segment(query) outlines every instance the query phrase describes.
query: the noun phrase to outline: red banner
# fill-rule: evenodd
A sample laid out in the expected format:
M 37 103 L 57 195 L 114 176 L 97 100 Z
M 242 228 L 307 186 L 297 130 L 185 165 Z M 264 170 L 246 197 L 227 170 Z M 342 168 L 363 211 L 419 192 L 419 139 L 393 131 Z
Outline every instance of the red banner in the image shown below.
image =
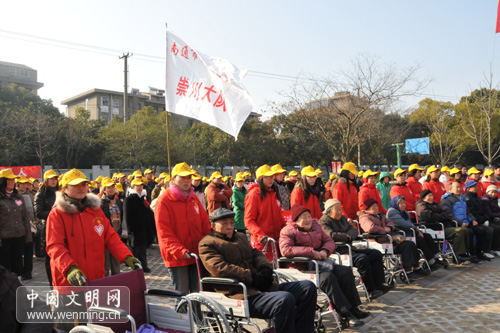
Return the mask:
M 41 171 L 41 166 L 20 166 L 16 167 L 0 167 L 0 171 L 4 169 L 11 169 L 14 174 L 18 176 L 23 175 L 28 178 L 35 178 L 39 179 L 42 178 Z

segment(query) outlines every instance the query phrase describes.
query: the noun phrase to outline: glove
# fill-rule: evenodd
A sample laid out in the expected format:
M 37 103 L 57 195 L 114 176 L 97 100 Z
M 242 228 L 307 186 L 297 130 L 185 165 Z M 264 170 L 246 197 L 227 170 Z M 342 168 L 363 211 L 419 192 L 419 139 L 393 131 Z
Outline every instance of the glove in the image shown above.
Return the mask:
M 74 286 L 84 286 L 86 282 L 86 277 L 84 274 L 77 266 L 73 265 L 74 266 L 70 266 L 70 268 L 67 273 L 67 279 L 70 284 Z
M 127 266 L 128 266 L 133 270 L 140 268 L 135 265 L 136 264 L 141 265 L 141 262 L 136 258 L 129 255 L 130 256 L 127 256 L 124 262 Z
M 251 271 L 253 283 L 252 284 L 259 290 L 264 292 L 269 290 L 271 287 L 273 283 L 274 279 L 273 275 L 273 271 L 270 267 L 266 266 L 261 266 L 257 268 L 257 271 Z

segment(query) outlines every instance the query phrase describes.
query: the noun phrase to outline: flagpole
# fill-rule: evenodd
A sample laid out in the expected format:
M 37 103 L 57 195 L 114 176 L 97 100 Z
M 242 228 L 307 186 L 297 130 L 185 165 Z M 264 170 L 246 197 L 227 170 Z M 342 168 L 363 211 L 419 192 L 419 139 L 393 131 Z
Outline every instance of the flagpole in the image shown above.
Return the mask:
M 171 165 L 170 152 L 169 125 L 169 114 L 167 110 L 166 101 L 166 96 L 165 98 L 165 102 L 166 122 L 166 134 L 167 148 L 168 168 L 168 173 L 171 178 Z M 166 22 L 166 29 L 168 29 L 168 25 Z

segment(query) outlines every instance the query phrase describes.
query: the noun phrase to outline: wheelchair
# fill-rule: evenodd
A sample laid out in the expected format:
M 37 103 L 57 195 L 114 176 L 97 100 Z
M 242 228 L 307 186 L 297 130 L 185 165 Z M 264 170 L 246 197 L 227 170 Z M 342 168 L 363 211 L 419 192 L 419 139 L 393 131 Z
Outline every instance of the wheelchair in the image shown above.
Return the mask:
M 347 253 L 342 253 L 336 252 L 331 255 L 330 258 L 338 259 L 338 264 L 349 267 L 353 270 L 354 278 L 355 276 L 356 288 L 364 294 L 368 302 L 371 302 L 370 296 L 368 290 L 365 285 L 362 277 L 359 273 L 357 269 L 353 264 L 352 253 L 352 247 L 355 246 L 364 246 L 368 247 L 367 240 L 355 240 L 352 246 L 348 243 L 338 242 L 335 243 L 336 249 L 341 248 L 345 248 L 347 251 Z

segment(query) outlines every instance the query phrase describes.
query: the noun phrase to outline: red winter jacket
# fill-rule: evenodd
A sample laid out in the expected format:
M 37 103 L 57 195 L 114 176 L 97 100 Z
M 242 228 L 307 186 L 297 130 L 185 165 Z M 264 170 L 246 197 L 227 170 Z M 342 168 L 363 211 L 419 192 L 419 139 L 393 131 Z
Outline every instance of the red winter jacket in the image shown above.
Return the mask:
M 395 228 L 393 221 L 386 218 L 386 216 L 382 215 L 364 214 L 360 216 L 359 221 L 361 227 L 364 232 L 369 233 L 386 233 L 385 227 L 389 227 L 392 232 Z
M 245 225 L 251 235 L 251 240 L 254 244 L 258 242 L 261 237 L 266 235 L 276 240 L 279 238 L 280 232 L 285 225 L 284 219 L 282 219 L 281 210 L 281 203 L 277 198 L 275 190 L 267 190 L 265 197 L 261 200 L 261 190 L 257 183 L 248 188 L 248 194 L 245 199 L 245 208 L 244 219 Z
M 220 193 L 221 189 L 217 187 L 217 185 L 212 182 L 210 182 L 205 191 L 206 191 L 208 211 L 210 213 L 217 209 L 222 207 L 222 203 L 225 202 L 225 208 L 230 209 L 229 200 L 232 196 L 233 192 L 231 188 L 224 183 L 220 184 L 223 185 L 222 194 Z
M 298 226 L 295 222 L 289 224 L 281 230 L 279 245 L 281 254 L 286 257 L 292 257 L 301 256 L 313 258 L 314 254 L 314 251 L 326 250 L 329 256 L 335 249 L 335 244 L 332 238 L 331 238 L 324 232 L 319 224 L 314 221 L 310 230 L 306 231 Z
M 349 185 L 349 190 L 347 187 L 347 179 L 340 177 L 338 182 L 335 185 L 332 192 L 332 198 L 340 201 L 342 206 L 342 214 L 349 218 L 353 220 L 357 220 L 358 202 L 358 197 L 357 190 L 354 183 L 352 181 Z
M 299 204 L 309 209 L 311 213 L 312 218 L 319 220 L 323 214 L 321 210 L 319 201 L 317 196 L 310 193 L 309 200 L 305 201 L 304 193 L 302 187 L 296 186 L 292 192 L 290 202 L 290 208 L 295 204 Z
M 414 202 L 416 203 L 420 198 L 420 194 L 423 189 L 423 187 L 421 183 L 413 177 L 408 177 L 407 182 L 407 187 L 409 188 L 412 193 L 414 197 Z
M 174 185 L 170 185 L 170 187 L 159 196 L 155 209 L 155 217 L 159 247 L 166 267 L 174 267 L 185 266 L 195 263 L 194 258 L 186 259 L 183 258 L 185 251 L 198 254 L 198 247 L 199 243 L 204 236 L 210 234 L 211 227 L 209 221 L 208 214 L 191 188 L 187 197 Z
M 360 189 L 358 196 L 358 206 L 359 210 L 363 210 L 362 206 L 364 201 L 369 198 L 372 198 L 376 200 L 378 204 L 379 211 L 384 214 L 388 212 L 387 211 L 383 206 L 381 200 L 381 196 L 379 190 L 377 189 L 375 184 L 371 184 L 365 183 Z
M 325 185 L 325 201 L 332 198 L 332 182 L 330 179 Z
M 488 186 L 493 185 L 498 186 L 496 187 L 500 188 L 500 184 L 499 182 L 491 181 L 480 181 L 478 184 L 478 196 L 485 196 L 483 195 L 487 194 L 487 190 Z M 500 191 L 496 196 L 500 198 Z
M 53 281 L 53 286 L 70 286 L 66 276 L 70 266 L 75 265 L 83 272 L 89 281 L 105 277 L 104 260 L 105 248 L 122 264 L 128 255 L 133 256 L 128 248 L 121 240 L 100 208 L 100 200 L 95 194 L 87 193 L 87 202 L 90 206 L 81 212 L 58 191 L 54 207 L 47 218 L 46 235 L 46 250 L 51 259 L 50 262 Z
M 432 180 L 432 179 L 429 181 L 425 181 L 423 187 L 423 189 L 430 190 L 432 193 L 434 197 L 434 202 L 436 202 L 439 206 L 441 201 L 441 197 L 445 194 L 446 194 L 445 185 L 444 187 L 443 183 L 438 180 Z
M 406 201 L 406 210 L 409 211 L 414 211 L 415 209 L 415 198 L 413 194 L 410 189 L 406 186 L 406 183 L 402 184 L 394 184 L 391 189 L 390 194 L 391 199 L 397 196 L 401 195 L 405 197 Z
M 450 191 L 450 186 L 453 181 L 456 181 L 453 179 L 448 181 L 445 186 L 445 191 L 448 192 Z M 464 196 L 467 192 L 465 188 L 465 183 L 461 181 L 460 180 L 461 191 Z M 478 187 L 478 192 L 479 190 L 479 185 Z

